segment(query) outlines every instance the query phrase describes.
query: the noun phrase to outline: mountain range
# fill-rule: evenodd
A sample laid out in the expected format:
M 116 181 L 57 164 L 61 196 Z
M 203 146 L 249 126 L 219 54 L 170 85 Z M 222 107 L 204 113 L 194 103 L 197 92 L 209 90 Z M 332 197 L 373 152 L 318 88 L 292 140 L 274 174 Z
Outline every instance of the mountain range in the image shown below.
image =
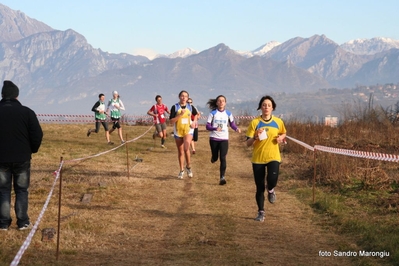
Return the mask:
M 340 45 L 341 48 L 346 51 L 354 54 L 363 55 L 367 54 L 371 55 L 387 51 L 393 48 L 399 49 L 399 40 L 394 40 L 390 38 L 377 37 L 370 39 L 357 39 L 346 42 Z M 252 51 L 235 51 L 245 57 L 259 56 L 263 56 L 281 43 L 276 41 L 272 41 L 267 43 Z M 199 53 L 195 50 L 190 48 L 185 48 L 185 49 L 178 51 L 168 55 L 164 55 L 160 54 L 155 57 L 167 57 L 172 58 L 181 57 L 185 57 Z
M 71 29 L 63 31 L 56 30 L 43 23 L 0 4 L 0 78 L 11 80 L 20 87 L 20 100 L 38 113 L 65 114 L 91 114 L 90 108 L 98 98 L 98 93 L 105 93 L 109 99 L 113 90 L 118 91 L 126 106 L 126 114 L 145 114 L 154 102 L 157 94 L 162 95 L 165 103 L 170 105 L 178 101 L 178 93 L 182 90 L 187 90 L 197 105 L 204 106 L 208 100 L 222 94 L 227 97 L 228 102 L 237 103 L 259 99 L 262 95 L 278 93 L 298 93 L 330 88 L 349 88 L 358 85 L 393 83 L 399 83 L 399 41 L 380 37 L 367 40 L 354 40 L 340 45 L 323 35 L 315 35 L 308 38 L 296 37 L 283 43 L 271 42 L 261 46 L 253 51 L 235 51 L 222 43 L 201 52 L 188 48 L 169 55 L 160 55 L 152 60 L 142 56 L 136 56 L 124 53 L 114 54 L 93 48 L 82 35 Z

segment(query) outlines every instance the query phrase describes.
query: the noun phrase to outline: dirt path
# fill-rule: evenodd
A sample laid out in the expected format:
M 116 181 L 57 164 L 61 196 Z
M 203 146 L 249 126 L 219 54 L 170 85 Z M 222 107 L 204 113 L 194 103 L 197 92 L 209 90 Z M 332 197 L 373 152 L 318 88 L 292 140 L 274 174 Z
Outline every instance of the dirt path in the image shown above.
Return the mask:
M 293 196 L 285 192 L 283 187 L 277 187 L 277 202 L 273 205 L 266 202 L 266 220 L 262 224 L 253 220 L 256 215 L 257 209 L 254 196 L 255 192 L 250 160 L 247 156 L 250 151 L 244 149 L 243 136 L 232 133 L 230 139 L 230 147 L 228 156 L 227 185 L 218 186 L 219 163 L 211 164 L 207 133 L 201 130 L 196 155 L 192 156 L 194 177 L 177 180 L 178 168 L 176 150 L 172 138 L 168 140 L 168 151 L 156 147 L 144 155 L 144 163 L 135 169 L 132 183 L 140 191 L 136 198 L 147 199 L 146 204 L 141 199 L 140 209 L 135 209 L 136 217 L 141 219 L 142 227 L 136 236 L 142 240 L 135 243 L 135 263 L 158 265 L 353 265 L 349 257 L 319 256 L 320 251 L 332 252 L 339 249 L 342 238 L 324 230 L 314 222 L 312 211 Z M 155 238 L 153 232 L 158 232 Z
M 167 149 L 159 148 L 159 139 L 153 141 L 150 133 L 129 145 L 138 154 L 130 153 L 130 157 L 139 156 L 144 162 L 131 164 L 130 178 L 126 176 L 125 153 L 124 148 L 103 156 L 65 167 L 64 176 L 63 216 L 61 232 L 61 252 L 59 262 L 54 261 L 54 243 L 42 243 L 39 236 L 24 256 L 21 265 L 67 265 L 292 265 L 361 265 L 351 258 L 331 256 L 319 256 L 320 251 L 332 252 L 348 247 L 355 251 L 357 247 L 347 243 L 343 238 L 328 231 L 321 226 L 310 208 L 288 193 L 284 186 L 284 177 L 281 178 L 277 187 L 277 202 L 273 204 L 266 203 L 266 220 L 262 223 L 254 221 L 257 211 L 255 199 L 255 189 L 249 156 L 251 151 L 245 147 L 243 134 L 230 133 L 226 186 L 218 185 L 219 162 L 211 165 L 208 134 L 202 127 L 197 145 L 197 152 L 192 158 L 193 178 L 177 179 L 178 170 L 177 153 L 173 138 L 167 138 Z M 84 139 L 79 146 L 88 150 L 83 153 L 93 154 L 93 145 L 102 150 L 101 144 L 97 144 L 98 138 Z M 56 227 L 56 207 L 53 214 L 48 213 L 41 227 Z M 44 203 L 42 199 L 31 202 L 31 213 L 38 213 Z M 91 204 L 83 204 L 79 201 L 83 193 L 93 193 Z M 12 229 L 8 236 L 18 245 L 22 240 L 13 239 L 24 237 Z M 78 143 L 85 131 L 73 130 L 75 135 Z M 132 136 L 137 136 L 137 128 L 124 128 Z M 32 185 L 32 191 L 38 191 L 44 184 L 40 183 Z M 286 157 L 282 169 L 291 163 Z M 9 254 L 15 254 L 15 248 L 10 247 Z M 101 182 L 106 187 L 98 187 Z
M 178 170 L 177 153 L 172 136 L 166 142 L 168 149 L 160 148 L 159 139 L 153 141 L 150 133 L 130 144 L 130 157 L 140 156 L 143 162 L 132 162 L 130 176 L 126 174 L 126 152 L 125 147 L 102 156 L 65 166 L 63 173 L 63 188 L 60 254 L 59 261 L 55 260 L 55 242 L 42 242 L 38 232 L 19 265 L 223 265 L 377 265 L 383 261 L 333 256 L 334 251 L 358 251 L 357 247 L 346 239 L 329 231 L 307 205 L 288 193 L 283 183 L 287 182 L 282 174 L 276 189 L 277 199 L 275 204 L 266 203 L 266 220 L 262 223 L 254 221 L 257 211 L 255 199 L 255 188 L 249 156 L 251 152 L 244 144 L 245 134 L 230 133 L 226 186 L 218 186 L 219 172 L 219 162 L 211 165 L 208 134 L 202 127 L 196 153 L 192 158 L 193 178 L 177 179 Z M 81 139 L 86 130 L 71 125 L 70 129 L 71 135 L 67 140 L 58 135 L 60 128 L 46 127 L 46 136 L 56 135 L 44 145 L 50 152 L 54 149 L 64 152 L 67 158 L 77 158 L 105 149 L 99 138 Z M 53 171 L 58 162 L 43 150 L 42 159 L 36 157 L 30 205 L 31 218 L 35 221 L 41 209 L 51 183 L 42 177 Z M 27 235 L 16 230 L 9 230 L 3 239 L 13 245 L 6 245 L 0 252 L 6 259 L 0 265 L 8 265 Z M 48 227 L 57 228 L 58 204 L 54 198 L 38 230 Z M 124 131 L 134 138 L 149 128 L 126 127 Z M 83 204 L 80 199 L 85 192 L 93 195 L 90 204 Z M 291 169 L 289 157 L 285 157 L 281 172 Z M 331 256 L 318 256 L 322 251 L 331 252 Z

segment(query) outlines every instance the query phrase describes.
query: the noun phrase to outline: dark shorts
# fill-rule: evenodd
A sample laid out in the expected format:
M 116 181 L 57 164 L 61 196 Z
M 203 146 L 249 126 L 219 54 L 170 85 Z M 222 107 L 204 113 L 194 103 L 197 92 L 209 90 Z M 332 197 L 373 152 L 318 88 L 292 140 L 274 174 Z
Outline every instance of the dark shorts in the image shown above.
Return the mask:
M 121 127 L 119 121 L 120 118 L 112 118 L 111 116 L 111 119 L 113 123 L 113 129 L 119 128 L 118 129 Z
M 110 130 L 108 128 L 108 122 L 107 122 L 104 120 L 97 120 L 95 124 L 96 129 L 95 130 L 96 133 L 98 133 L 100 129 L 100 125 L 102 125 L 103 126 L 105 131 L 106 131 Z

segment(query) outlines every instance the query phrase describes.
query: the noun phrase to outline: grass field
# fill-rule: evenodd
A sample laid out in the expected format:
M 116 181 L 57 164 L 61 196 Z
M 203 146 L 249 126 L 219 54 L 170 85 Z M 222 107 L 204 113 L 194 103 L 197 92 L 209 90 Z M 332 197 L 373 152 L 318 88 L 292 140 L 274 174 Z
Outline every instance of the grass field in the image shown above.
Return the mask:
M 43 124 L 44 138 L 42 146 L 38 153 L 33 155 L 29 212 L 32 222 L 36 221 L 54 181 L 54 171 L 59 168 L 61 157 L 64 161 L 62 172 L 62 199 L 59 256 L 56 260 L 56 239 L 46 242 L 41 240 L 41 230 L 45 228 L 57 228 L 58 214 L 58 184 L 36 233 L 21 260 L 19 265 L 395 265 L 391 258 L 397 250 L 390 250 L 390 257 L 384 258 L 331 256 L 319 256 L 325 252 L 371 250 L 374 246 L 368 246 L 358 239 L 359 235 L 342 231 L 331 213 L 331 203 L 325 203 L 332 198 L 319 189 L 316 204 L 311 201 L 311 183 L 308 177 L 311 158 L 304 153 L 284 152 L 279 182 L 276 189 L 278 201 L 273 205 L 266 202 L 266 220 L 262 224 L 253 220 L 256 215 L 255 190 L 250 159 L 251 149 L 245 146 L 245 133 L 230 132 L 229 152 L 227 159 L 226 186 L 218 186 L 219 162 L 211 165 L 208 133 L 201 126 L 196 149 L 197 153 L 192 156 L 193 178 L 177 179 L 178 169 L 177 153 L 173 138 L 169 137 L 166 143 L 167 149 L 160 148 L 160 139 L 152 140 L 152 129 L 145 135 L 117 149 L 96 157 L 75 161 L 71 159 L 83 158 L 107 151 L 112 147 L 107 145 L 102 130 L 96 135 L 86 136 L 87 129 L 92 125 L 61 125 Z M 8 232 L 0 232 L 0 266 L 10 264 L 29 232 L 18 232 L 14 223 Z M 145 133 L 150 126 L 124 126 L 124 135 L 131 140 Z M 348 206 L 337 198 L 335 203 L 341 211 Z M 93 195 L 89 203 L 81 202 L 85 194 Z M 119 142 L 114 132 L 111 138 L 115 143 Z M 357 199 L 349 204 L 360 204 Z M 392 221 L 392 225 L 397 225 L 397 219 Z M 377 215 L 369 219 L 380 219 Z

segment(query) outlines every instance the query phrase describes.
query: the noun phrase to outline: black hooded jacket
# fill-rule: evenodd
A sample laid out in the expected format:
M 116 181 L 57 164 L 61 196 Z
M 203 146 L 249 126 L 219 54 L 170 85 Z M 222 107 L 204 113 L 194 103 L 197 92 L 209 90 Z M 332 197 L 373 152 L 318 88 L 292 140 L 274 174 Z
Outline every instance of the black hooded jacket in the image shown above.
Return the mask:
M 29 108 L 24 106 L 16 99 L 2 99 L 0 102 L 0 163 L 15 163 L 27 161 L 31 159 L 31 154 L 38 151 L 42 141 L 43 133 L 35 112 Z

